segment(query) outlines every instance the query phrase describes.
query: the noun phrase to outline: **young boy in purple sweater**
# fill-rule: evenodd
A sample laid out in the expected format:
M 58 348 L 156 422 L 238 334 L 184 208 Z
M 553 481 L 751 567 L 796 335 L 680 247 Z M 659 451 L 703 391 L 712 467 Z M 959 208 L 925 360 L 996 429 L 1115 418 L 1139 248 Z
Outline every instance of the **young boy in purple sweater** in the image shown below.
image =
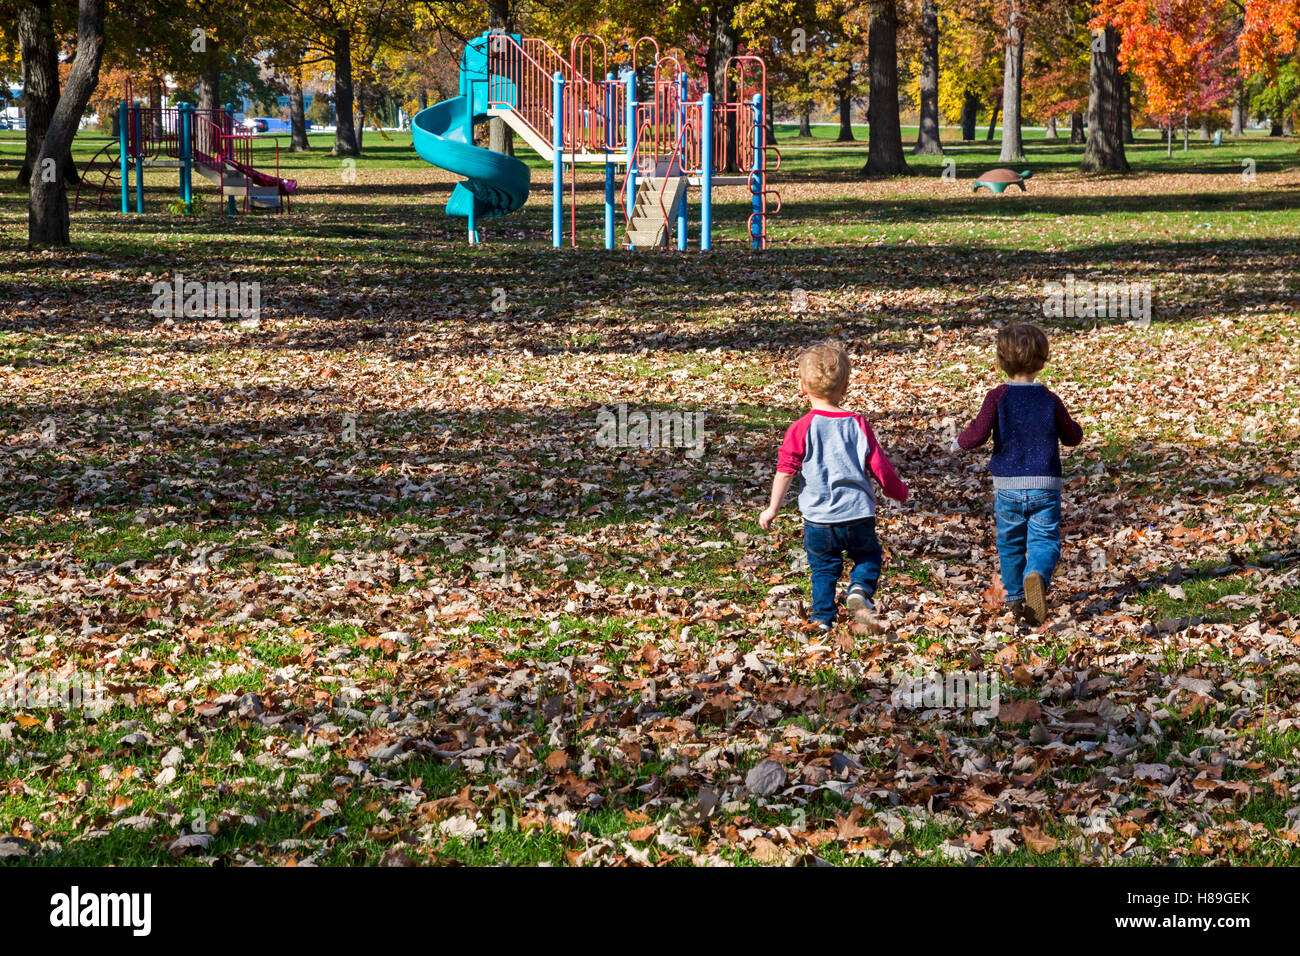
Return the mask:
M 1047 620 L 1046 594 L 1059 556 L 1062 477 L 1059 444 L 1077 446 L 1084 435 L 1058 396 L 1034 380 L 1047 361 L 1050 347 L 1044 330 L 1030 323 L 1012 323 L 1000 329 L 997 338 L 997 364 L 1010 380 L 987 393 L 978 416 L 956 439 L 961 450 L 972 450 L 993 437 L 993 452 L 989 465 L 994 487 L 1000 571 L 1007 602 L 1015 615 L 1036 626 Z
M 909 489 L 898 477 L 864 417 L 839 407 L 848 389 L 851 366 L 847 351 L 837 342 L 825 342 L 806 349 L 799 358 L 800 393 L 808 398 L 811 409 L 787 429 L 779 455 L 768 507 L 760 514 L 759 525 L 768 531 L 796 474 L 802 479 L 798 501 L 804 522 L 804 543 L 812 575 L 812 622 L 824 631 L 831 629 L 837 614 L 835 590 L 847 556 L 852 563 L 846 604 L 858 624 L 870 630 L 879 630 L 873 599 L 881 570 L 882 550 L 875 529 L 876 500 L 871 481 L 873 476 L 888 497 L 904 502 Z

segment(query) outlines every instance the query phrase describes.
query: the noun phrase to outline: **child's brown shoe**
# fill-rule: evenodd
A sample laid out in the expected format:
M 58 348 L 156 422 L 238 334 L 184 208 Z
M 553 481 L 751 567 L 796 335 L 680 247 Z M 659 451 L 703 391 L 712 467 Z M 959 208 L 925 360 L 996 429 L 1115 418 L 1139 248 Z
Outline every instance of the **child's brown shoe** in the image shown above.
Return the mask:
M 855 587 L 850 589 L 845 602 L 847 609 L 853 614 L 854 624 L 868 633 L 880 633 L 882 628 L 873 603 L 865 590 L 859 587 Z
M 1046 584 L 1042 576 L 1035 572 L 1027 575 L 1024 580 L 1025 596 L 1024 604 L 1026 611 L 1026 616 L 1034 626 L 1042 625 L 1047 619 Z

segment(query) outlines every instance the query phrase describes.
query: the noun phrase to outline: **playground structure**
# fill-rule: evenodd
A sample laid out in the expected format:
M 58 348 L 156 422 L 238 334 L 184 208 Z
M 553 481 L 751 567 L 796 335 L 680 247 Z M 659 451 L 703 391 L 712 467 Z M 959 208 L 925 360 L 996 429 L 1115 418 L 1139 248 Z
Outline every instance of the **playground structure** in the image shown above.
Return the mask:
M 1028 190 L 1024 182 L 1032 176 L 1032 171 L 1024 170 L 1019 173 L 1007 168 L 998 168 L 983 173 L 975 180 L 972 191 L 976 192 L 982 187 L 995 194 L 1000 194 L 1011 185 L 1018 185 L 1023 192 Z
M 174 107 L 144 106 L 132 100 L 130 83 L 118 108 L 118 137 L 101 148 L 83 170 L 74 203 L 74 210 L 82 204 L 82 188 L 88 192 L 84 202 L 103 209 L 110 196 L 120 194 L 120 212 L 132 211 L 130 183 L 134 172 L 134 212 L 144 212 L 144 170 L 147 166 L 178 169 L 178 197 L 187 207 L 193 202 L 193 170 L 219 187 L 226 213 L 235 216 L 240 200 L 246 213 L 256 210 L 285 211 L 298 183 L 279 177 L 279 142 L 275 137 L 261 137 L 275 142 L 275 174 L 256 169 L 252 163 L 252 143 L 257 134 L 236 126 L 230 108 L 202 109 L 183 102 Z
M 699 249 L 711 248 L 713 187 L 745 184 L 752 197 L 747 229 L 752 249 L 767 248 L 769 217 L 780 212 L 780 194 L 768 186 L 768 174 L 780 168 L 780 152 L 767 138 L 764 122 L 767 101 L 765 66 L 760 57 L 734 56 L 726 63 L 727 89 L 735 91 L 731 99 L 717 104 L 707 91 L 692 95 L 692 82 L 675 56 L 660 54 L 656 41 L 645 36 L 630 47 L 631 60 L 618 78 L 607 70 L 607 47 L 601 38 L 587 33 L 574 38 L 567 57 L 540 39 L 489 30 L 466 44 L 461 63 L 458 96 L 431 106 L 412 117 L 413 146 L 424 160 L 467 178 L 454 188 L 445 210 L 448 215 L 466 218 L 469 243 L 479 242 L 477 220 L 513 212 L 526 202 L 530 189 L 529 167 L 516 158 L 473 146 L 474 124 L 498 116 L 553 168 L 552 246 L 563 246 L 565 227 L 564 195 L 567 165 L 569 194 L 568 225 L 570 244 L 578 245 L 577 165 L 587 164 L 604 166 L 604 246 L 615 247 L 617 210 L 621 209 L 629 248 L 666 247 L 675 235 L 677 249 L 687 249 L 689 188 L 699 188 Z M 653 49 L 653 61 L 638 69 L 637 54 L 644 45 Z

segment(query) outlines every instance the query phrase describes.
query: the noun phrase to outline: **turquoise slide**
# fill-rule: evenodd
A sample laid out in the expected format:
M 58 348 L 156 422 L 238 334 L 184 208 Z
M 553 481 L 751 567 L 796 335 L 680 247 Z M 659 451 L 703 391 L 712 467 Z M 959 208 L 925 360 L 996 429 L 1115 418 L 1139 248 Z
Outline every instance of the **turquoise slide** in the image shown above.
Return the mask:
M 446 207 L 448 216 L 466 217 L 471 230 L 477 218 L 503 215 L 521 207 L 527 199 L 531 185 L 528 166 L 515 157 L 473 146 L 473 125 L 487 119 L 488 83 L 487 45 L 490 35 L 484 34 L 469 41 L 463 54 L 460 76 L 460 96 L 440 102 L 417 113 L 412 120 L 413 145 L 420 157 L 429 163 L 467 178 L 455 186 Z M 507 94 L 513 100 L 514 89 L 509 87 Z

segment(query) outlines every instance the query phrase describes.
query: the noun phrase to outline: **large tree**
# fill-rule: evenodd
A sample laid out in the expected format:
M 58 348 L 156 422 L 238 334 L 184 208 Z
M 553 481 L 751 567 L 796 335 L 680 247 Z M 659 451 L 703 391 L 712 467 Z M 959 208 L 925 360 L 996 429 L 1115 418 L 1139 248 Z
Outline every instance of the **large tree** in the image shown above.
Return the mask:
M 1021 116 L 1024 49 L 1023 22 L 1020 0 L 1007 0 L 1005 17 L 1003 97 L 1002 101 L 1003 131 L 999 162 L 1017 162 L 1025 159 L 1021 137 Z
M 62 176 L 43 176 L 38 173 L 50 163 L 55 164 L 67 154 L 87 103 L 97 83 L 103 53 L 105 0 L 79 0 L 76 49 L 68 79 L 59 97 L 36 159 L 30 185 L 28 223 L 28 246 L 51 245 L 68 245 L 70 228 L 66 184 Z
M 1118 57 L 1120 34 L 1113 26 L 1097 24 L 1100 28 L 1093 38 L 1090 63 L 1087 140 L 1081 170 L 1085 172 L 1128 172 L 1130 167 L 1125 156 L 1122 121 L 1122 111 L 1124 92 Z
M 868 111 L 869 133 L 868 159 L 861 171 L 866 176 L 884 176 L 910 173 L 904 156 L 899 115 L 897 38 L 898 22 L 896 0 L 873 0 L 870 4 L 870 20 L 868 38 L 868 57 L 870 84 Z
M 920 29 L 921 45 L 919 80 L 919 117 L 918 140 L 912 152 L 923 155 L 942 154 L 939 125 L 939 79 L 940 73 L 938 0 L 922 0 Z
M 36 161 L 60 96 L 59 65 L 59 45 L 56 22 L 63 19 L 65 27 L 76 11 L 70 4 L 53 0 L 13 0 L 7 3 L 0 3 L 0 15 L 15 17 L 22 67 L 23 97 L 26 123 L 24 159 L 17 177 L 18 183 L 25 188 L 30 184 Z M 77 173 L 69 149 L 58 159 L 57 174 L 71 185 L 77 183 Z
M 294 29 L 283 39 L 300 44 L 304 51 L 303 66 L 326 61 L 333 67 L 336 128 L 333 155 L 356 156 L 360 154 L 360 141 L 357 131 L 357 90 L 354 84 L 356 76 L 367 77 L 382 46 L 409 34 L 413 29 L 414 0 L 280 0 L 294 16 Z

